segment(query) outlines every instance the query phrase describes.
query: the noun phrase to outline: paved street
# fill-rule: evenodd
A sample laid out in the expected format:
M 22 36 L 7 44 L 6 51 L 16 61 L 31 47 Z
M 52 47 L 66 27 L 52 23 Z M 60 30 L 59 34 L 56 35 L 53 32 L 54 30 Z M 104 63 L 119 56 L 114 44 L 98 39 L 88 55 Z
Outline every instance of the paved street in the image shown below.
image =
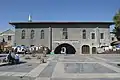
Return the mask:
M 118 54 L 106 54 L 82 55 L 62 55 L 57 54 L 59 55 L 47 55 L 50 57 L 47 59 L 47 63 L 41 64 L 39 64 L 39 60 L 35 59 L 29 60 L 20 64 L 16 65 L 0 65 L 0 80 L 120 80 L 120 66 L 116 65 L 119 63 L 120 63 L 120 55 Z M 24 59 L 21 60 L 25 61 Z

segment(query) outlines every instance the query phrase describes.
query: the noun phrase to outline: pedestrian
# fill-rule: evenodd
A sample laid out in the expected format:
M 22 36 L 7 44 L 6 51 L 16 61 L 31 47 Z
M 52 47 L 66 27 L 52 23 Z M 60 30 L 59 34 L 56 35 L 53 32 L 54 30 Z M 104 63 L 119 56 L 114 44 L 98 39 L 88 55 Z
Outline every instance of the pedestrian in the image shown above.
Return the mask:
M 7 56 L 7 60 L 10 64 L 12 61 L 11 52 L 10 50 Z
M 12 49 L 11 54 L 11 59 L 13 65 L 15 61 L 15 53 L 14 49 Z
M 17 54 L 15 54 L 15 63 L 18 64 L 19 62 L 19 55 Z

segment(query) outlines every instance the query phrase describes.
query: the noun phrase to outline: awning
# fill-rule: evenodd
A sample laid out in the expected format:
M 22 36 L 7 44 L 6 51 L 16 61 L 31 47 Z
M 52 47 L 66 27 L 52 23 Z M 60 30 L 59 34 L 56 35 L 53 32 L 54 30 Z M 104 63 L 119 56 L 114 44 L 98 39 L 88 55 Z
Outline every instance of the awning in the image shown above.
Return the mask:
M 5 48 L 9 47 L 13 47 L 9 44 L 8 44 L 4 46 Z
M 115 41 L 111 43 L 111 47 L 112 46 L 120 44 L 120 41 Z

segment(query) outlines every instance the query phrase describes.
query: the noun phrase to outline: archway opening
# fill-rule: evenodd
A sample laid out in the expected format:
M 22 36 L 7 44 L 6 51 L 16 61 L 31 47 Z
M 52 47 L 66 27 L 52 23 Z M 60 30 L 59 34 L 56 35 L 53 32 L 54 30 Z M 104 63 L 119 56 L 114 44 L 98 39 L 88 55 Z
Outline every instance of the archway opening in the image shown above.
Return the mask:
M 87 45 L 83 45 L 82 48 L 82 54 L 90 54 L 90 47 Z
M 96 54 L 97 52 L 96 47 L 92 47 L 92 54 Z
M 71 45 L 67 43 L 62 43 L 64 44 L 61 44 L 55 48 L 55 49 L 54 53 L 57 54 L 75 54 L 76 51 L 74 47 Z

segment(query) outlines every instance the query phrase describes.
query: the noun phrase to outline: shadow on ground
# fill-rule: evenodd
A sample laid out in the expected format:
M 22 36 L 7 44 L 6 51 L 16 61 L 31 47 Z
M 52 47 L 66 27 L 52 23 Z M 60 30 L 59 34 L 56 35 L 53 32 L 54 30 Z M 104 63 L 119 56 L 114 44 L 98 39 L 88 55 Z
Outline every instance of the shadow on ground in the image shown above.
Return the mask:
M 26 63 L 28 63 L 24 61 L 20 61 L 18 64 L 11 64 L 7 63 L 5 64 L 1 64 L 0 67 L 6 66 L 17 65 Z

